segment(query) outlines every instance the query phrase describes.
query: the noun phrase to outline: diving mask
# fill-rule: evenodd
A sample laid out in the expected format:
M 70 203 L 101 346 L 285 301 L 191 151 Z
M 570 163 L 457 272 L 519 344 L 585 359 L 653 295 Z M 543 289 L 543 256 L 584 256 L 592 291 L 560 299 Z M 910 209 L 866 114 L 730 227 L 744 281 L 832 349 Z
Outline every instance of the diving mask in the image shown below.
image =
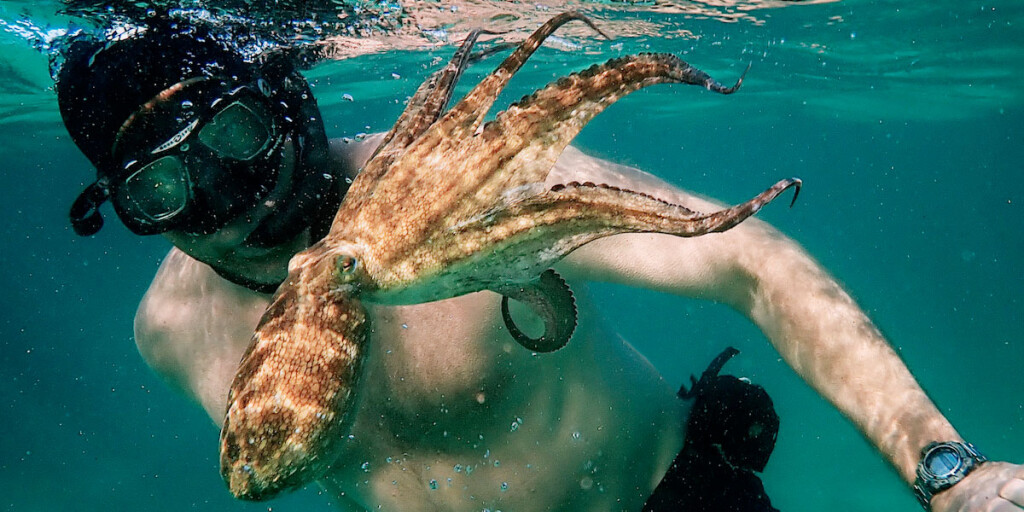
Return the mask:
M 106 198 L 110 198 L 119 217 L 132 232 L 143 235 L 179 230 L 194 234 L 207 234 L 217 231 L 234 218 L 256 205 L 275 186 L 284 141 L 290 131 L 290 118 L 277 110 L 271 99 L 272 92 L 263 78 L 240 86 L 220 77 L 203 77 L 180 82 L 163 91 L 132 114 L 118 132 L 112 150 L 113 168 L 107 170 L 106 176 L 84 192 L 76 203 L 83 220 Z

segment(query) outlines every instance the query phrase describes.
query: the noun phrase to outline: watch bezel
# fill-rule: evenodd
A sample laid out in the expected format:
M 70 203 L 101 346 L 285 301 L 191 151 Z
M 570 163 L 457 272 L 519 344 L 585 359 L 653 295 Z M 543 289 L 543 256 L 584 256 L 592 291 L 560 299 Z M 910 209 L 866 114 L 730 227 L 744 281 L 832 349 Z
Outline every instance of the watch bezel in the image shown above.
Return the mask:
M 922 449 L 916 473 L 917 477 L 914 484 L 915 493 L 920 503 L 926 510 L 930 510 L 930 502 L 934 495 L 951 487 L 962 480 L 982 463 L 987 460 L 972 444 L 956 441 L 931 442 Z M 930 459 L 944 452 L 954 453 L 958 458 L 956 466 L 947 473 L 941 475 L 934 473 L 931 469 Z

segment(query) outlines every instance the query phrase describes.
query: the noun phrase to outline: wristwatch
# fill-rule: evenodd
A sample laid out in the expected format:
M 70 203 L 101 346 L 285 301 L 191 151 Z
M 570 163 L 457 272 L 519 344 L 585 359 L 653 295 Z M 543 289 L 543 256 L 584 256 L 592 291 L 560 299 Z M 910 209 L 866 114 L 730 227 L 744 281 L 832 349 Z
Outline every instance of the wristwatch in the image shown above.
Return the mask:
M 921 450 L 922 456 L 916 471 L 917 477 L 914 484 L 914 490 L 919 502 L 926 510 L 930 510 L 930 501 L 934 495 L 951 487 L 962 480 L 982 463 L 988 460 L 972 444 L 955 441 L 946 442 L 931 442 Z

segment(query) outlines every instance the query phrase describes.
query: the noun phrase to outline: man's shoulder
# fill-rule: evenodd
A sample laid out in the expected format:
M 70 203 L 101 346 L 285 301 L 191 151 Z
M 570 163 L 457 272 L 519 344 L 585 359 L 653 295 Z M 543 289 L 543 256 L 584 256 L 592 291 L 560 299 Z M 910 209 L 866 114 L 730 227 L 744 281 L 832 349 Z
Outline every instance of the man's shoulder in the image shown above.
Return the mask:
M 162 261 L 147 293 L 189 293 L 193 290 L 209 284 L 217 285 L 217 281 L 223 281 L 212 268 L 189 256 L 177 248 L 172 248 Z
M 359 139 L 335 138 L 329 141 L 331 159 L 342 167 L 346 176 L 352 179 L 371 157 L 378 147 L 386 134 L 382 132 L 373 134 Z
M 269 301 L 266 296 L 233 284 L 218 276 L 210 267 L 195 260 L 174 248 L 165 258 L 140 304 L 135 317 L 134 331 L 137 348 L 149 366 L 177 389 L 201 403 L 213 419 L 218 419 L 224 408 L 227 386 L 257 324 Z
M 174 248 L 165 257 L 144 296 L 137 312 L 135 320 L 137 337 L 141 331 L 150 331 L 154 329 L 176 329 L 188 324 L 192 316 L 202 314 L 212 305 L 250 309 L 267 304 L 266 296 L 230 282 L 221 277 L 209 266 Z

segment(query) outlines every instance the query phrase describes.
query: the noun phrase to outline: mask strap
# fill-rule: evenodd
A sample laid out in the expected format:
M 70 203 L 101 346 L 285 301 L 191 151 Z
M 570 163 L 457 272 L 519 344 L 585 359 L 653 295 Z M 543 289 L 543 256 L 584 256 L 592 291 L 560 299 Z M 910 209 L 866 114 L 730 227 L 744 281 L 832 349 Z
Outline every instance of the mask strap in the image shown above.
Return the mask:
M 81 236 L 90 236 L 99 231 L 103 225 L 103 219 L 98 209 L 110 196 L 109 186 L 106 179 L 101 178 L 87 187 L 76 199 L 72 205 L 69 214 L 71 223 L 75 233 Z

